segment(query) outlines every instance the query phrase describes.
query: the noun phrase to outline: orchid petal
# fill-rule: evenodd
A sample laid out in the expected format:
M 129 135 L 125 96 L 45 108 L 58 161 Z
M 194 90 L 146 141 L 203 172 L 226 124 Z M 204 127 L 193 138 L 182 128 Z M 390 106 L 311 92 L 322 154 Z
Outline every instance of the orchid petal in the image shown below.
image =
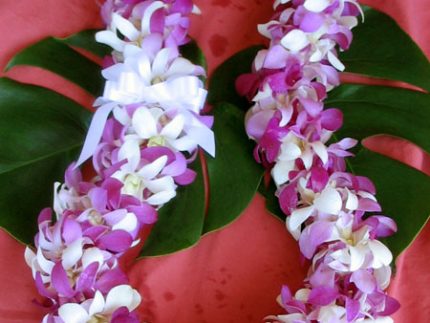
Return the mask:
M 164 136 L 168 138 L 175 139 L 180 135 L 183 130 L 185 122 L 184 116 L 180 114 L 179 114 L 173 118 L 162 130 L 160 134 L 160 135 Z
M 373 268 L 379 268 L 383 266 L 389 266 L 393 259 L 393 257 L 391 251 L 381 242 L 377 240 L 372 240 L 368 242 L 368 245 L 373 255 Z
M 163 169 L 168 161 L 168 157 L 165 155 L 163 155 L 151 163 L 142 167 L 138 172 L 139 176 L 140 176 L 146 179 L 151 179 L 158 175 Z
M 105 311 L 107 313 L 113 313 L 117 309 L 121 307 L 127 307 L 129 311 L 133 311 L 138 306 L 141 301 L 141 298 L 138 292 L 130 287 L 129 285 L 119 285 L 121 286 L 114 287 L 108 294 L 106 298 Z
M 79 260 L 82 256 L 83 252 L 82 246 L 83 240 L 82 238 L 76 240 L 65 248 L 62 255 L 62 264 L 65 270 L 67 270 L 73 267 Z
M 158 205 L 162 205 L 166 203 L 176 196 L 176 191 L 165 191 L 154 194 L 145 201 L 148 203 L 148 204 L 156 206 Z
M 311 145 L 314 151 L 320 159 L 324 165 L 325 164 L 326 164 L 328 160 L 328 155 L 327 148 L 322 142 L 318 141 L 319 142 L 313 142 Z
M 141 23 L 141 29 L 142 33 L 146 35 L 151 33 L 150 26 L 151 22 L 151 18 L 155 11 L 156 11 L 164 7 L 164 3 L 160 1 L 155 1 L 148 6 L 145 11 Z
M 111 31 L 105 30 L 104 31 L 100 31 L 95 34 L 95 38 L 97 42 L 108 45 L 118 52 L 122 52 L 124 50 L 125 42 L 119 39 L 115 33 Z
M 170 48 L 163 48 L 156 55 L 152 64 L 152 74 L 153 78 L 156 77 L 162 76 L 166 71 L 169 59 L 170 53 Z
M 139 164 L 141 159 L 140 156 L 140 149 L 139 144 L 137 140 L 126 140 L 120 148 L 118 152 L 118 157 L 119 161 L 126 160 L 128 161 L 128 164 L 126 164 L 121 168 L 123 169 L 132 172 L 137 169 L 138 165 Z
M 150 181 L 145 182 L 145 186 L 152 192 L 156 193 L 164 191 L 168 191 L 173 190 L 176 188 L 173 178 L 169 176 L 166 176 L 161 178 Z
M 352 272 L 356 271 L 361 268 L 365 260 L 365 255 L 366 257 L 365 250 L 364 251 L 363 248 L 351 246 L 350 245 L 349 250 L 351 259 L 350 262 L 350 269 Z
M 99 248 L 94 247 L 86 249 L 83 253 L 82 258 L 82 265 L 84 269 L 88 267 L 91 264 L 97 262 L 100 268 L 104 263 L 104 259 L 103 254 Z
M 95 294 L 91 304 L 89 308 L 89 315 L 92 316 L 95 314 L 104 312 L 103 311 L 105 306 L 105 301 L 103 296 L 100 291 L 97 290 Z
M 289 175 L 290 171 L 294 170 L 295 166 L 295 162 L 293 161 L 280 161 L 276 163 L 271 172 L 273 178 L 277 186 L 279 186 L 289 181 Z
M 136 40 L 139 36 L 139 32 L 130 21 L 124 18 L 120 15 L 116 13 L 112 13 L 112 27 L 119 30 L 121 34 L 128 38 L 128 39 L 132 41 Z
M 304 4 L 304 6 L 307 10 L 318 13 L 324 11 L 331 3 L 331 1 L 329 0 L 306 0 Z
M 143 139 L 148 139 L 153 136 L 157 135 L 157 126 L 156 121 L 153 117 L 150 111 L 146 107 L 142 107 L 137 109 L 133 115 L 132 120 L 132 124 L 134 129 L 139 136 Z
M 66 303 L 59 308 L 58 311 L 60 318 L 66 323 L 86 323 L 89 318 L 89 316 L 87 312 L 81 305 L 74 303 Z
M 314 205 L 317 210 L 324 213 L 329 214 L 338 215 L 342 208 L 342 199 L 338 191 L 328 185 L 314 201 Z
M 329 61 L 336 69 L 340 71 L 344 71 L 345 69 L 345 67 L 341 62 L 336 55 L 335 55 L 330 51 L 329 50 L 327 57 Z
M 314 210 L 314 207 L 310 206 L 309 207 L 305 207 L 303 208 L 297 209 L 291 213 L 290 218 L 289 225 L 289 229 L 293 230 L 293 231 L 300 227 L 311 215 Z
M 127 213 L 127 215 L 119 222 L 115 224 L 112 228 L 112 230 L 125 230 L 123 231 L 131 232 L 137 228 L 138 222 L 136 216 L 132 213 Z
M 298 29 L 294 29 L 285 35 L 281 40 L 281 44 L 287 49 L 293 52 L 294 53 L 298 52 L 304 48 L 308 45 L 309 45 L 309 41 L 306 34 L 302 31 Z

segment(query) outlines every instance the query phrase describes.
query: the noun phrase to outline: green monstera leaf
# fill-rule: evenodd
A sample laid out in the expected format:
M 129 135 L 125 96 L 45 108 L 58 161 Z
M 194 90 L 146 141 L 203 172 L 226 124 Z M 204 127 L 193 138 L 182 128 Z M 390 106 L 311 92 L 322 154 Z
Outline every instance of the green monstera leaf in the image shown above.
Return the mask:
M 430 94 L 397 88 L 377 86 L 345 84 L 330 92 L 325 106 L 340 108 L 344 114 L 344 127 L 335 135 L 339 138 L 352 137 L 361 141 L 371 136 L 386 134 L 403 138 L 430 152 Z M 389 16 L 368 7 L 364 7 L 365 22 L 354 29 L 354 40 L 349 50 L 340 53 L 340 60 L 345 64 L 347 72 L 371 77 L 405 82 L 426 90 L 430 90 L 430 65 L 427 58 L 409 36 Z M 426 203 L 426 198 L 430 193 L 430 177 L 400 162 L 373 152 L 360 145 L 356 149 L 356 157 L 348 159 L 348 164 L 352 172 L 369 177 L 374 181 L 378 191 L 377 196 L 385 213 L 395 219 L 399 227 L 399 233 L 387 239 L 387 243 L 396 256 L 411 243 L 427 221 L 430 214 L 430 204 Z M 249 72 L 254 58 L 260 47 L 251 47 L 236 54 L 220 66 L 215 72 L 209 88 L 210 94 L 209 99 L 212 104 L 219 102 L 233 102 L 245 111 L 250 107 L 233 89 L 236 78 L 241 74 Z M 272 182 L 268 187 L 262 183 L 258 191 L 266 198 L 266 206 L 269 211 L 281 219 L 285 219 L 275 195 L 276 189 Z
M 32 237 L 36 231 L 38 211 L 52 204 L 53 188 L 53 183 L 62 179 L 66 166 L 78 155 L 86 133 L 87 125 L 91 115 L 88 111 L 69 99 L 49 90 L 35 86 L 22 84 L 5 78 L 0 78 L 0 208 L 2 212 L 0 219 L 0 225 L 22 241 L 28 243 L 32 242 Z
M 62 181 L 66 167 L 78 156 L 90 122 L 91 114 L 88 110 L 71 100 L 51 90 L 36 86 L 23 84 L 6 78 L 0 78 L 0 208 L 2 212 L 0 219 L 0 225 L 22 242 L 31 243 L 37 228 L 37 215 L 42 208 L 52 205 L 53 195 L 53 182 Z M 99 56 L 106 52 L 106 48 L 89 40 L 94 37 L 94 31 L 86 31 L 65 39 L 48 38 L 23 50 L 8 63 L 7 70 L 19 65 L 28 65 L 40 67 L 53 72 L 75 83 L 90 93 L 95 95 L 100 91 L 102 84 L 99 66 L 71 47 L 82 49 Z

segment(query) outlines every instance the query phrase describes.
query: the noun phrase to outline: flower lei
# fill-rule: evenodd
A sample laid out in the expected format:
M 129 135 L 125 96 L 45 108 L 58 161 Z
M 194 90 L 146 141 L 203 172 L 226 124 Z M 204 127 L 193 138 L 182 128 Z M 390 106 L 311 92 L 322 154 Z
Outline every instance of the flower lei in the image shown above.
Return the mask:
M 381 208 L 375 197 L 375 188 L 370 179 L 346 172 L 346 158 L 353 155 L 347 150 L 356 145 L 356 140 L 348 138 L 330 144 L 333 133 L 342 126 L 342 112 L 333 108 L 323 109 L 327 92 L 339 84 L 338 70 L 342 71 L 344 67 L 337 55 L 337 48 L 347 50 L 352 40 L 351 29 L 356 26 L 361 10 L 356 0 L 276 0 L 274 4 L 275 13 L 270 22 L 259 26 L 259 32 L 270 40 L 270 47 L 258 52 L 253 64 L 253 73 L 240 76 L 237 82 L 238 91 L 255 103 L 246 116 L 246 129 L 249 137 L 257 142 L 254 154 L 255 159 L 269 170 L 277 188 L 276 194 L 283 212 L 287 215 L 286 224 L 288 230 L 298 242 L 302 255 L 312 262 L 303 288 L 293 295 L 287 286 L 283 286 L 279 302 L 288 314 L 266 317 L 270 321 L 290 323 L 307 322 L 393 322 L 389 316 L 398 309 L 398 302 L 384 292 L 390 283 L 392 254 L 386 246 L 377 239 L 391 235 L 397 230 L 396 224 L 389 217 L 367 214 L 381 212 Z
M 39 232 L 35 238 L 36 252 L 26 248 L 26 260 L 32 271 L 38 291 L 46 300 L 43 305 L 51 312 L 44 317 L 43 322 L 138 322 L 136 309 L 142 298 L 129 284 L 126 276 L 119 266 L 119 260 L 125 252 L 139 243 L 139 233 L 143 226 L 156 222 L 158 209 L 175 197 L 177 186 L 191 184 L 197 174 L 187 166 L 196 158 L 198 146 L 214 156 L 213 118 L 200 115 L 207 95 L 199 76 L 205 75 L 203 68 L 180 56 L 180 46 L 188 42 L 189 14 L 199 12 L 190 0 L 109 0 L 102 6 L 102 16 L 109 28 L 97 34 L 96 40 L 113 48 L 112 56 L 104 62 L 106 68 L 102 72 L 106 82 L 104 94 L 94 103 L 97 108 L 80 159 L 66 170 L 64 184 L 55 183 L 54 222 L 51 209 L 44 209 L 39 216 Z M 298 241 L 303 256 L 312 262 L 304 287 L 293 296 L 288 287 L 284 285 L 279 301 L 288 314 L 266 317 L 277 322 L 393 322 L 389 316 L 397 310 L 399 304 L 385 293 L 391 276 L 392 253 L 377 239 L 393 234 L 397 228 L 392 220 L 384 216 L 366 214 L 382 212 L 375 196 L 375 187 L 369 179 L 346 172 L 346 158 L 353 155 L 347 151 L 357 143 L 348 137 L 336 143 L 326 144 L 342 124 L 342 113 L 335 108 L 323 109 L 323 102 L 328 91 L 339 84 L 338 70 L 345 69 L 337 56 L 337 45 L 342 50 L 347 50 L 352 40 L 351 29 L 356 26 L 360 8 L 356 0 L 275 0 L 275 16 L 269 23 L 259 26 L 259 32 L 271 40 L 269 49 L 260 51 L 254 62 L 254 73 L 240 76 L 237 89 L 255 103 L 246 116 L 246 129 L 249 136 L 257 142 L 254 158 L 270 170 L 275 183 L 281 208 L 287 216 L 287 228 Z M 85 181 L 78 167 L 91 156 L 96 175 Z
M 191 184 L 197 174 L 187 167 L 197 156 L 199 146 L 214 156 L 214 137 L 211 129 L 214 118 L 200 115 L 207 93 L 199 76 L 206 75 L 203 67 L 195 65 L 180 55 L 180 46 L 188 42 L 189 14 L 199 12 L 190 0 L 109 0 L 102 6 L 102 16 L 108 28 L 96 34 L 96 40 L 113 48 L 112 56 L 104 62 L 103 76 L 106 80 L 104 94 L 95 101 L 96 110 L 80 158 L 65 171 L 65 184 L 56 183 L 54 203 L 55 221 L 53 221 L 51 209 L 44 209 L 38 217 L 39 231 L 35 238 L 36 252 L 26 248 L 25 258 L 32 271 L 38 291 L 46 299 L 43 305 L 51 312 L 44 317 L 43 322 L 139 322 L 135 311 L 141 300 L 140 294 L 129 285 L 126 275 L 119 266 L 119 260 L 125 252 L 139 243 L 139 233 L 143 227 L 156 221 L 158 209 L 175 197 L 177 186 Z M 96 175 L 85 181 L 78 167 L 91 156 Z

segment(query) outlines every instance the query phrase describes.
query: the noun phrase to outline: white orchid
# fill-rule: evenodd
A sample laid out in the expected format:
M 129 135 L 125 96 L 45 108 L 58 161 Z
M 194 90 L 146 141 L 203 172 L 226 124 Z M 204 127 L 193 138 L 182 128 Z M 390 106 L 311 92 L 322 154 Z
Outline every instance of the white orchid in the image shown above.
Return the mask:
M 306 169 L 310 169 L 315 155 L 318 156 L 322 163 L 326 164 L 328 160 L 328 152 L 325 143 L 329 138 L 330 133 L 320 141 L 310 142 L 304 139 L 300 138 L 292 132 L 290 132 L 282 139 L 282 143 L 279 155 L 277 158 L 276 163 L 271 173 L 275 182 L 278 187 L 289 180 L 289 172 L 295 169 L 297 159 L 301 159 Z
M 150 34 L 150 28 L 151 18 L 154 12 L 166 6 L 165 2 L 159 1 L 154 1 L 145 11 L 140 21 L 136 21 L 135 24 L 129 20 L 124 18 L 120 14 L 112 12 L 111 23 L 108 30 L 101 31 L 96 34 L 96 41 L 107 45 L 119 52 L 123 52 L 125 47 L 126 46 L 131 43 L 140 47 L 143 39 Z M 126 41 L 118 37 L 118 32 L 128 39 Z M 140 24 L 140 28 L 136 27 Z
M 344 242 L 346 247 L 342 249 L 334 251 L 330 256 L 334 259 L 328 266 L 340 271 L 353 272 L 363 268 L 367 268 L 380 269 L 389 266 L 393 259 L 392 253 L 390 251 L 381 241 L 370 238 L 369 229 L 366 225 L 359 230 L 353 231 L 352 228 L 352 221 L 348 226 L 338 225 L 338 236 L 340 241 Z
M 211 154 L 215 154 L 214 137 L 213 132 L 204 124 L 197 119 L 194 115 L 185 111 L 181 111 L 171 118 L 168 118 L 163 110 L 159 108 L 150 108 L 143 106 L 135 111 L 130 121 L 132 129 L 129 133 L 135 133 L 141 141 L 146 141 L 149 146 L 166 146 L 174 151 L 187 152 L 191 153 L 196 150 L 199 145 Z
M 298 240 L 301 233 L 301 226 L 310 216 L 315 216 L 317 221 L 319 219 L 319 215 L 329 216 L 333 221 L 337 221 L 339 216 L 342 214 L 349 215 L 349 212 L 354 211 L 358 208 L 358 196 L 361 192 L 358 194 L 346 188 L 338 188 L 334 181 L 329 181 L 325 188 L 320 192 L 316 193 L 307 187 L 307 179 L 301 177 L 298 182 L 298 191 L 300 195 L 302 207 L 296 208 L 286 220 L 287 227 L 291 234 Z M 334 232 L 330 240 L 330 241 L 338 239 L 338 236 Z
M 121 285 L 111 289 L 105 299 L 99 291 L 96 291 L 94 298 L 90 300 L 88 300 L 81 304 L 73 303 L 67 303 L 62 305 L 58 310 L 59 317 L 66 323 L 86 323 L 109 322 L 112 315 L 116 310 L 122 307 L 126 307 L 130 312 L 136 309 L 139 304 L 140 304 L 141 300 L 139 293 L 128 285 Z
M 152 205 L 160 206 L 166 203 L 176 196 L 176 185 L 172 176 L 161 176 L 160 173 L 166 165 L 168 160 L 167 156 L 162 156 L 150 163 L 140 167 L 141 159 L 139 141 L 137 137 L 129 137 L 120 148 L 118 155 L 119 160 L 127 160 L 127 163 L 122 166 L 120 170 L 116 171 L 112 176 L 124 183 L 122 190 L 123 194 L 131 195 Z M 148 190 L 150 196 L 146 198 L 144 190 Z

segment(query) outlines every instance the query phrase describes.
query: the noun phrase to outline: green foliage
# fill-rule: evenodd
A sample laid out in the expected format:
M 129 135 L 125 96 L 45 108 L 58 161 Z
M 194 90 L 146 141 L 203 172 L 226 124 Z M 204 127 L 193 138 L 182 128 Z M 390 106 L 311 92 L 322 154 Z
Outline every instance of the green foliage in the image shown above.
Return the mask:
M 7 66 L 7 70 L 19 65 L 25 65 L 38 67 L 52 72 L 76 84 L 94 96 L 99 95 L 102 91 L 104 82 L 100 72 L 100 66 L 91 60 L 69 46 L 70 45 L 101 55 L 105 50 L 105 47 L 89 40 L 94 33 L 88 30 L 65 39 L 61 39 L 50 37 L 46 38 L 39 42 L 26 48 L 11 59 Z
M 91 115 L 88 111 L 74 102 L 52 91 L 40 87 L 29 85 L 24 85 L 6 78 L 0 78 L 0 211 L 0 225 L 23 242 L 31 243 L 36 230 L 38 212 L 43 208 L 52 205 L 53 189 L 53 182 L 63 180 L 64 171 L 68 165 L 78 154 L 86 133 L 87 125 Z
M 414 42 L 397 24 L 394 20 L 385 14 L 368 7 L 364 7 L 365 21 L 353 30 L 354 38 L 350 49 L 340 53 L 340 60 L 345 64 L 347 73 L 348 72 L 379 78 L 402 81 L 422 88 L 430 92 L 430 65 L 428 60 L 424 54 Z
M 216 158 L 209 157 L 207 161 L 210 187 L 210 202 L 204 228 L 205 233 L 221 228 L 236 219 L 248 205 L 254 196 L 257 190 L 263 174 L 263 170 L 261 166 L 255 163 L 252 157 L 253 148 L 253 144 L 246 136 L 244 126 L 244 113 L 233 105 L 224 103 L 216 106 L 214 110 L 215 122 L 214 128 L 216 139 L 216 145 L 217 153 Z

